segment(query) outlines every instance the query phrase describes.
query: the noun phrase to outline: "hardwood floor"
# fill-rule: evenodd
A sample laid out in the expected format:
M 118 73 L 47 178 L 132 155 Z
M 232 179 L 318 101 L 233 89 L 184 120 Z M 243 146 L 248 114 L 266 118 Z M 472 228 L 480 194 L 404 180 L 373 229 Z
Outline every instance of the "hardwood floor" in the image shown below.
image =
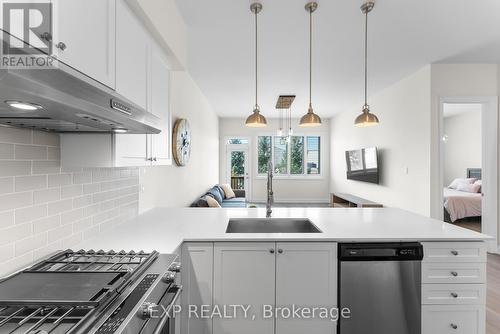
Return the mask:
M 486 315 L 487 319 L 486 334 L 496 334 L 500 333 L 500 255 L 488 254 L 487 279 L 487 300 Z

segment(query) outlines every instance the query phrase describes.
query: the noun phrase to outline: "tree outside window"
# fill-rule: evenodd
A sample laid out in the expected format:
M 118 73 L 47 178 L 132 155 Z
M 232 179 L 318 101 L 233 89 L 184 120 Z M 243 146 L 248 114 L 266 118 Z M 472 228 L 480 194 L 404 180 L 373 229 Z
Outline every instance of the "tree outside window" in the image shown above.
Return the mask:
M 263 174 L 267 173 L 267 171 L 268 163 L 271 157 L 271 136 L 259 136 L 257 146 L 258 144 L 258 174 Z
M 304 174 L 304 137 L 294 136 L 291 139 L 291 145 L 290 174 Z

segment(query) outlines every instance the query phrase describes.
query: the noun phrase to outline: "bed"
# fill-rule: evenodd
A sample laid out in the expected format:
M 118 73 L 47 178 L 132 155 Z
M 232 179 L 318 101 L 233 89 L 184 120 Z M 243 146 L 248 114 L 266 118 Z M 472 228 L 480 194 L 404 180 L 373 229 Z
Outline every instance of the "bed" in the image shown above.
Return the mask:
M 444 198 L 445 220 L 447 221 L 454 222 L 461 219 L 475 217 L 481 217 L 482 213 L 482 193 L 473 193 L 455 190 L 456 189 L 450 189 L 446 187 L 443 192 Z M 467 169 L 467 178 L 473 178 L 481 180 L 481 169 L 477 168 Z

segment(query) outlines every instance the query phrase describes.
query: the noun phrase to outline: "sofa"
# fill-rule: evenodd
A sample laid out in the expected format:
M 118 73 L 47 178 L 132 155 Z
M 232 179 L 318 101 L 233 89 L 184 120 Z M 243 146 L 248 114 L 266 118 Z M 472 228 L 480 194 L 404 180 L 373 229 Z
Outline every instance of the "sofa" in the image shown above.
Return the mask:
M 218 205 L 223 208 L 244 208 L 247 206 L 246 199 L 246 194 L 245 190 L 236 189 L 232 190 L 234 193 L 235 197 L 231 198 L 227 198 L 223 190 L 219 185 L 216 185 L 210 189 L 203 195 L 196 199 L 191 205 L 191 207 L 210 207 L 206 197 L 209 196 L 217 201 Z

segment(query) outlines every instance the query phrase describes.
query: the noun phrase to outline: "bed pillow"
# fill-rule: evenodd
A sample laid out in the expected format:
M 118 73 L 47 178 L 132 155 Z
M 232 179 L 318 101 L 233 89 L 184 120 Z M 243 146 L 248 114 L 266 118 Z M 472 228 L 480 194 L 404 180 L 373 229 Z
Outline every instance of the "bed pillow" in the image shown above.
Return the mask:
M 475 184 L 461 184 L 457 186 L 456 190 L 459 191 L 473 193 L 477 193 L 480 191 L 481 187 L 480 185 L 473 183 Z
M 230 185 L 231 184 L 222 184 L 219 186 L 223 189 L 226 200 L 227 199 L 235 198 L 236 196 Z
M 467 179 L 461 178 L 457 178 L 452 181 L 452 183 L 447 187 L 450 189 L 458 189 L 456 188 L 460 185 L 468 185 L 472 184 L 477 180 L 473 178 L 465 178 Z

